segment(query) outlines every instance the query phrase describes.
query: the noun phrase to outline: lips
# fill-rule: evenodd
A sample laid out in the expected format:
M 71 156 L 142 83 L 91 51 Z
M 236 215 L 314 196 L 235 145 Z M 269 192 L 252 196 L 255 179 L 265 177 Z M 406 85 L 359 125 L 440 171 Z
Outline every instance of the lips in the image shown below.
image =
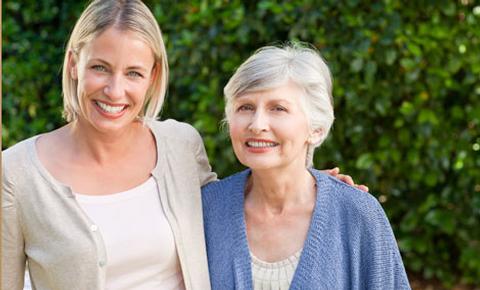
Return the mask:
M 270 140 L 260 139 L 247 139 L 245 143 L 244 142 L 247 151 L 251 153 L 258 154 L 262 154 L 270 152 L 275 148 L 281 144 L 278 143 Z
M 250 142 L 246 142 L 246 144 L 248 147 L 257 148 L 263 148 L 274 147 L 278 145 L 279 144 L 274 142 L 256 141 L 248 141 Z
M 94 102 L 96 106 L 102 113 L 112 115 L 117 115 L 122 113 L 128 106 L 129 105 L 123 104 L 117 104 L 119 105 L 113 104 L 107 104 L 107 103 L 96 100 Z

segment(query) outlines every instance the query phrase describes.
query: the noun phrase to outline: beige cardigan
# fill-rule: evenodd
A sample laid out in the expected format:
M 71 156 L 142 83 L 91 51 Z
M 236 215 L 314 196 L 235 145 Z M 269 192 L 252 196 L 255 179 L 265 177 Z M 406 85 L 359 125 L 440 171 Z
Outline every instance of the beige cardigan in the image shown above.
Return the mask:
M 101 236 L 91 221 L 80 208 L 70 188 L 56 181 L 41 164 L 38 158 L 35 147 L 36 136 L 23 141 L 3 152 L 2 209 L 2 246 L 1 289 L 16 290 L 22 289 L 25 269 L 25 263 L 27 259 L 33 289 L 104 290 L 105 280 L 106 250 Z M 189 125 L 172 120 L 160 122 L 156 121 L 148 123 L 156 139 L 158 161 L 151 174 L 156 179 L 163 207 L 173 232 L 186 288 L 190 290 L 209 290 L 210 286 L 204 238 L 200 186 L 216 179 L 216 175 L 211 171 L 201 138 L 197 131 Z

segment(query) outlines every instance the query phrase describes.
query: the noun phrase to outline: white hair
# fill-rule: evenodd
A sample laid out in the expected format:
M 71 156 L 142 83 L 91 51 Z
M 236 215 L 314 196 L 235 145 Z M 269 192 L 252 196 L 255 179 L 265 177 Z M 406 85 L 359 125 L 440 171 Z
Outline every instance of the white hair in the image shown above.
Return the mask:
M 228 124 L 233 108 L 233 103 L 235 99 L 245 94 L 274 88 L 291 81 L 297 85 L 305 92 L 301 101 L 302 107 L 306 115 L 311 130 L 319 130 L 321 136 L 319 141 L 308 146 L 306 160 L 307 167 L 313 166 L 314 149 L 321 145 L 328 135 L 334 119 L 332 89 L 332 80 L 330 70 L 323 59 L 315 48 L 301 43 L 290 43 L 281 47 L 269 46 L 260 48 L 239 67 L 224 88 L 226 121 Z

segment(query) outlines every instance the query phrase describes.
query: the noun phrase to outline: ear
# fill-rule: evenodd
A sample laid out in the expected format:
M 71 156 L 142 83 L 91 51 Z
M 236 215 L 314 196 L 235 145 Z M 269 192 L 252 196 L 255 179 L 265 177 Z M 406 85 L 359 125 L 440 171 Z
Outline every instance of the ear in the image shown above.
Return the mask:
M 321 128 L 319 128 L 311 131 L 307 140 L 308 143 L 312 145 L 317 144 L 320 142 L 324 134 L 324 130 Z
M 78 73 L 77 69 L 78 69 L 77 65 L 77 61 L 74 52 L 70 50 L 68 53 L 68 67 L 66 68 L 70 74 L 70 77 L 74 80 L 78 80 Z

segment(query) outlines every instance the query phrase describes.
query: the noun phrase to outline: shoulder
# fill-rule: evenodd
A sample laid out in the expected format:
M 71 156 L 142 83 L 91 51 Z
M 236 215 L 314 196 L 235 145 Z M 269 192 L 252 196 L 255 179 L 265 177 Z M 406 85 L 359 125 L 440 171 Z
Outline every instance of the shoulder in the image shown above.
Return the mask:
M 317 185 L 326 189 L 324 193 L 329 207 L 336 212 L 337 215 L 341 215 L 346 220 L 360 223 L 385 222 L 386 216 L 381 206 L 376 197 L 369 193 L 362 191 L 339 180 L 314 169 L 313 168 L 312 173 L 315 177 L 317 181 Z
M 332 233 L 337 232 L 341 233 L 342 239 L 352 247 L 358 249 L 370 249 L 365 254 L 374 252 L 380 257 L 385 257 L 386 253 L 380 253 L 386 249 L 394 250 L 397 249 L 395 238 L 386 214 L 377 199 L 369 193 L 361 191 L 354 187 L 350 186 L 339 180 L 317 171 L 313 173 L 317 179 L 317 185 L 320 185 L 317 196 L 316 212 L 322 217 L 322 223 L 327 224 L 327 232 Z
M 232 175 L 221 180 L 212 182 L 202 187 L 202 204 L 205 217 L 213 215 L 217 212 L 222 212 L 234 205 L 242 203 L 244 192 L 244 187 L 246 180 L 251 172 L 248 169 Z
M 14 145 L 3 151 L 2 152 L 2 157 L 4 162 L 10 162 L 15 160 L 19 160 L 24 158 L 26 153 L 28 153 L 31 149 L 31 144 L 33 141 L 34 143 L 37 136 L 36 136 L 29 138 L 22 141 Z
M 239 172 L 217 181 L 209 183 L 202 187 L 202 195 L 209 196 L 220 196 L 227 193 L 231 190 L 238 188 L 243 188 L 244 183 L 250 172 L 248 169 L 243 171 Z
M 344 202 L 351 203 L 354 205 L 359 204 L 370 206 L 378 206 L 379 204 L 376 198 L 368 192 L 361 191 L 355 187 L 349 185 L 334 177 L 328 175 L 316 169 L 312 169 L 311 171 L 317 181 L 317 185 L 326 186 L 330 188 L 329 194 L 333 195 L 339 202 Z
M 31 182 L 31 176 L 30 172 L 33 172 L 36 168 L 32 158 L 33 150 L 35 150 L 35 142 L 37 135 L 28 139 L 22 141 L 2 152 L 2 187 L 3 197 L 13 194 L 18 186 L 28 186 Z
M 31 161 L 31 156 L 32 152 L 35 148 L 34 144 L 37 136 L 36 136 L 26 139 L 7 149 L 2 152 L 2 164 L 4 177 L 14 172 L 22 172 L 24 167 L 29 165 Z
M 187 123 L 177 121 L 173 119 L 168 119 L 163 121 L 151 121 L 147 123 L 155 135 L 157 137 L 171 139 L 181 141 L 191 141 L 200 138 L 200 135 L 196 129 L 191 125 Z

